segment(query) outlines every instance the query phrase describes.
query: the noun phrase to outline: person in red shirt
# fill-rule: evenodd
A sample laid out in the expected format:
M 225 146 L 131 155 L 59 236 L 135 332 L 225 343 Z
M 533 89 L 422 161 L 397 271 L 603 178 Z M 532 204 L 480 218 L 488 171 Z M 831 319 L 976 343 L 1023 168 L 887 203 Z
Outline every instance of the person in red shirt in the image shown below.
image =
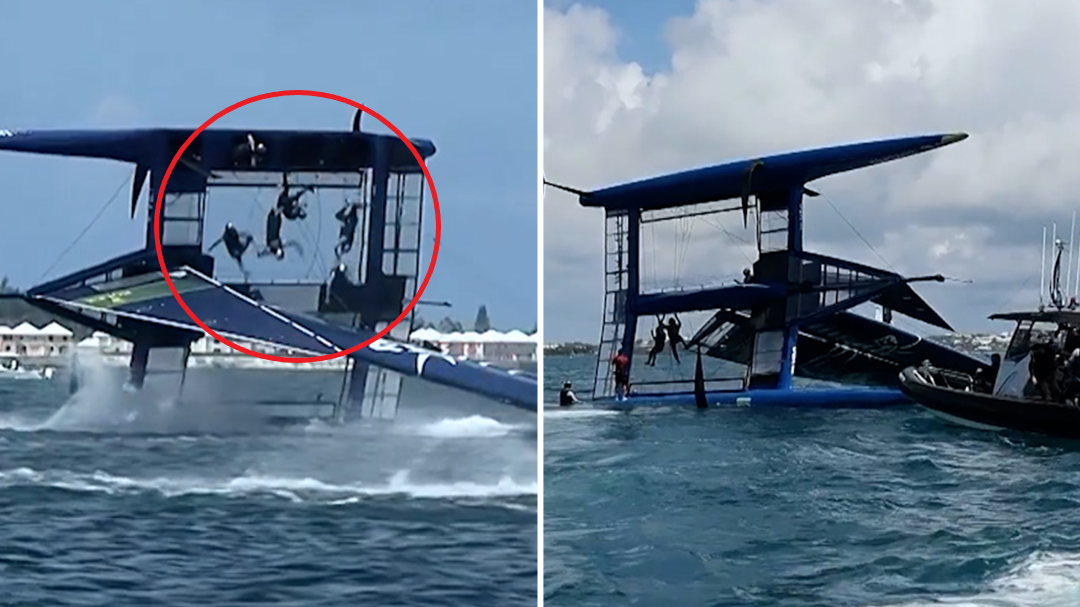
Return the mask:
M 628 395 L 630 358 L 621 349 L 612 361 L 614 371 L 616 394 L 616 398 L 621 401 L 626 399 Z

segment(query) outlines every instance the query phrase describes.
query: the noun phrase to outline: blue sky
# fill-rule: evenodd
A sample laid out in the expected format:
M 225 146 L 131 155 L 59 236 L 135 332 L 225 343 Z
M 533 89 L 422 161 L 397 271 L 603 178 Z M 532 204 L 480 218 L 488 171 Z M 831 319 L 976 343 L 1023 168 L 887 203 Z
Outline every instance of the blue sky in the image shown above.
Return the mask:
M 496 326 L 529 329 L 536 323 L 537 211 L 537 8 L 533 2 L 494 0 L 364 2 L 198 1 L 175 3 L 45 1 L 0 4 L 0 67 L 0 128 L 27 129 L 173 126 L 194 128 L 225 106 L 263 92 L 287 89 L 314 89 L 338 94 L 371 106 L 409 136 L 432 139 L 439 151 L 428 163 L 440 198 L 443 232 L 438 264 L 424 299 L 452 301 L 454 316 L 471 323 L 480 304 L 486 304 Z M 0 271 L 20 287 L 34 285 L 122 183 L 122 195 L 47 277 L 52 277 L 142 246 L 143 216 L 131 221 L 126 208 L 132 170 L 129 166 L 112 162 L 0 153 L 0 178 L 7 214 L 0 228 Z M 343 104 L 315 98 L 285 98 L 257 102 L 227 116 L 219 126 L 348 129 L 353 110 Z M 251 266 L 257 276 L 303 277 L 314 256 L 280 263 L 265 259 Z M 240 201 L 226 212 L 248 222 L 248 231 L 261 235 L 263 218 L 259 208 L 273 193 Z M 334 208 L 325 209 L 324 236 L 304 243 L 329 250 Z M 207 243 L 215 239 L 216 210 L 211 197 Z M 366 117 L 365 129 L 387 132 L 374 118 Z M 421 314 L 439 318 L 447 311 L 427 309 Z M 225 275 L 233 269 L 228 261 L 219 265 Z M 429 256 L 433 228 L 425 239 Z
M 545 0 L 544 6 L 564 12 L 576 4 L 603 9 L 610 17 L 613 25 L 619 33 L 616 49 L 619 56 L 629 58 L 641 65 L 648 74 L 670 68 L 670 45 L 667 39 L 665 27 L 672 18 L 689 17 L 693 14 L 697 0 L 590 0 L 586 3 L 572 0 Z

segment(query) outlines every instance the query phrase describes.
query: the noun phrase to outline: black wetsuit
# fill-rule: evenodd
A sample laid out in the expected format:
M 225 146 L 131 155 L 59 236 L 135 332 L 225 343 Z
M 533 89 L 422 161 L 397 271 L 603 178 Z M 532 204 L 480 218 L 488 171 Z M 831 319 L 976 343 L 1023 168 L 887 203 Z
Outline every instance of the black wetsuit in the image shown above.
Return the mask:
M 649 352 L 646 364 L 650 366 L 655 366 L 656 356 L 664 350 L 666 339 L 666 335 L 665 330 L 662 324 L 659 324 L 653 333 L 654 343 L 652 348 Z
M 560 392 L 560 399 L 559 403 L 561 407 L 565 407 L 570 406 L 577 403 L 577 401 L 571 389 L 564 387 Z
M 242 260 L 243 255 L 254 240 L 250 234 L 241 235 L 239 231 L 234 227 L 227 227 L 223 234 L 222 239 L 230 256 L 239 262 Z
M 339 241 L 335 251 L 338 258 L 352 249 L 355 234 L 359 219 L 357 206 L 353 204 L 338 211 L 335 216 L 342 224 L 339 234 Z
M 1038 393 L 1043 400 L 1056 402 L 1058 398 L 1058 391 L 1056 383 L 1057 370 L 1056 365 L 1056 351 L 1050 344 L 1040 343 L 1032 346 L 1030 353 L 1031 357 L 1029 365 L 1029 371 L 1035 382 Z
M 288 192 L 288 188 L 286 185 L 278 196 L 277 207 L 285 218 L 292 220 L 305 219 L 307 215 L 303 206 L 299 204 L 299 200 L 303 193 L 290 196 Z
M 679 344 L 684 343 L 680 334 L 681 324 L 676 318 L 670 318 L 665 328 L 667 331 L 672 353 L 677 363 L 679 362 L 677 347 Z
M 283 249 L 281 237 L 281 230 L 282 222 L 281 213 L 276 209 L 271 209 L 267 216 L 266 225 L 266 243 L 267 249 L 276 254 L 278 251 Z

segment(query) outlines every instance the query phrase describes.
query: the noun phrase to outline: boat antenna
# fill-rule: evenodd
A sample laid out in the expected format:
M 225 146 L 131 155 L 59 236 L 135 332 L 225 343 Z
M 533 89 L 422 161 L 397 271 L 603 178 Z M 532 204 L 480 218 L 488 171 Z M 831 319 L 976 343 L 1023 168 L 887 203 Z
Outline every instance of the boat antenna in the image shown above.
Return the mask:
M 1072 295 L 1075 297 L 1080 295 L 1080 242 L 1076 242 L 1078 256 L 1075 274 L 1075 278 L 1072 284 Z
M 1066 285 L 1064 293 L 1068 295 L 1070 291 L 1071 287 L 1073 256 L 1073 249 L 1072 245 L 1075 241 L 1076 210 L 1072 215 L 1072 224 L 1070 232 L 1069 247 L 1069 254 L 1070 252 L 1068 263 L 1066 269 Z
M 1060 264 L 1064 250 L 1067 245 L 1060 240 L 1055 240 L 1054 244 L 1056 249 L 1056 254 L 1052 274 L 1052 278 L 1050 296 L 1050 300 L 1053 306 L 1060 310 L 1064 307 L 1063 294 L 1060 287 L 1060 273 L 1061 269 Z
M 1046 246 L 1047 229 L 1045 225 L 1043 227 L 1042 252 L 1040 274 L 1039 299 L 1039 310 L 1041 311 L 1044 307 L 1044 299 L 1043 299 L 1045 283 Z

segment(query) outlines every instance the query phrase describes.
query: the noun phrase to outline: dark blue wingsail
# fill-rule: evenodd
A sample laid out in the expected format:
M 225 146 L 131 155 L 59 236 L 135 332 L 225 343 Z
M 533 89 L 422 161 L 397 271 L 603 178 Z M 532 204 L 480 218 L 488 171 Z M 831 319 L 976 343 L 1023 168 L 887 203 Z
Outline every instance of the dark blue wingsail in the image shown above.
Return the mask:
M 373 337 L 376 332 L 366 329 L 340 326 L 315 317 L 281 310 L 253 299 L 189 268 L 170 274 L 176 288 L 190 309 L 209 327 L 229 339 L 244 339 L 316 355 L 330 354 L 348 349 Z M 384 337 L 348 356 L 408 376 L 481 395 L 534 411 L 537 406 L 537 381 L 527 375 L 487 365 L 466 361 L 412 344 L 389 339 Z M 107 313 L 151 324 L 195 331 L 202 331 L 181 307 L 160 275 L 145 274 L 139 276 L 30 296 L 87 313 Z

